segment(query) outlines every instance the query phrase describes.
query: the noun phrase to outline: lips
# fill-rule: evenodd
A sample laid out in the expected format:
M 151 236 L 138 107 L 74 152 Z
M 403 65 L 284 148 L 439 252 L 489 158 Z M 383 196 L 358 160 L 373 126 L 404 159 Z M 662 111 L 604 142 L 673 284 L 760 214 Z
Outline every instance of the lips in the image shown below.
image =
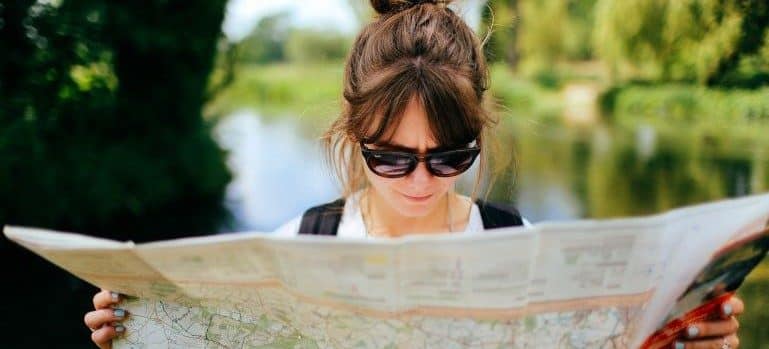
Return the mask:
M 405 194 L 402 194 L 404 197 L 410 201 L 417 202 L 422 202 L 426 201 L 432 197 L 432 194 L 417 196 L 413 196 Z

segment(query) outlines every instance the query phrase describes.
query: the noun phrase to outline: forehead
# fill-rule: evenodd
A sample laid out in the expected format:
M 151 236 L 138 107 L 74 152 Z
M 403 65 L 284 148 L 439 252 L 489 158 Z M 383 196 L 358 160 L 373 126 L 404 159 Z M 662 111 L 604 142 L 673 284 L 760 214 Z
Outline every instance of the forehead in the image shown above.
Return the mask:
M 390 122 L 387 126 L 382 136 L 374 140 L 374 143 L 384 143 L 414 148 L 418 148 L 419 145 L 426 145 L 429 147 L 436 147 L 438 143 L 428 120 L 427 113 L 418 98 L 412 97 L 406 105 L 401 114 Z M 367 133 L 370 134 L 374 133 L 382 121 L 382 116 L 379 114 L 371 124 Z
M 387 127 L 385 131 L 379 139 L 372 140 L 374 144 L 382 146 L 388 146 L 405 150 L 423 151 L 436 149 L 440 146 L 434 135 L 425 110 L 417 98 L 411 98 L 400 116 Z M 378 123 L 382 121 L 380 116 L 369 129 L 369 135 L 378 127 Z

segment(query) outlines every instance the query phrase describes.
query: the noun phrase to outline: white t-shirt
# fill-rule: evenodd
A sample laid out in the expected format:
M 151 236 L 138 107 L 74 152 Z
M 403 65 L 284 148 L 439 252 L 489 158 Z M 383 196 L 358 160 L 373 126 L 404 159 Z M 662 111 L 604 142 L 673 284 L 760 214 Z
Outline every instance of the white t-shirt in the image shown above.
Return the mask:
M 339 224 L 336 237 L 347 239 L 359 239 L 374 238 L 366 234 L 366 229 L 358 202 L 360 201 L 354 197 L 351 199 L 345 200 L 345 204 L 342 217 Z M 468 223 L 462 233 L 467 234 L 472 234 L 484 231 L 482 218 L 477 204 L 473 202 Z M 297 236 L 301 223 L 302 215 L 300 214 L 274 231 L 273 234 L 277 236 L 288 237 Z M 527 220 L 522 218 L 524 226 L 531 226 Z

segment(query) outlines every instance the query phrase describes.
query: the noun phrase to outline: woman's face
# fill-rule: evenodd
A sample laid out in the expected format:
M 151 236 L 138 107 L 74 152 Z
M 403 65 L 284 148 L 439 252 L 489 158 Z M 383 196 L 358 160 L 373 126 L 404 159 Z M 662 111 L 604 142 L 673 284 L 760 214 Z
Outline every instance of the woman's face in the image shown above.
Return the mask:
M 366 166 L 364 166 L 367 178 L 373 190 L 393 209 L 403 216 L 408 217 L 422 217 L 433 211 L 444 198 L 444 196 L 456 181 L 459 176 L 447 177 L 437 177 L 429 173 L 424 162 L 419 162 L 415 170 L 406 176 L 399 178 L 387 178 L 376 175 Z M 382 138 L 387 144 L 404 148 L 410 148 L 413 152 L 425 153 L 439 146 L 433 136 L 429 126 L 426 113 L 424 109 L 416 98 L 412 98 L 407 106 L 401 119 L 396 128 Z M 383 149 L 387 146 L 366 145 L 373 149 Z

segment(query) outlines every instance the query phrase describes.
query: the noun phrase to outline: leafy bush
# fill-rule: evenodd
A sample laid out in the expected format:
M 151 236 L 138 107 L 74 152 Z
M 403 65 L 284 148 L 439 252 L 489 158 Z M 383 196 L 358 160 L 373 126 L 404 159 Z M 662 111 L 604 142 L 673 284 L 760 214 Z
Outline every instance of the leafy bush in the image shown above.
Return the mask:
M 344 59 L 352 43 L 352 38 L 333 31 L 322 31 L 302 29 L 296 29 L 291 32 L 285 45 L 286 55 L 289 62 L 300 63 L 337 62 L 341 66 Z
M 600 101 L 605 113 L 611 114 L 615 118 L 630 118 L 639 120 L 648 119 L 659 119 L 667 121 L 737 123 L 769 123 L 769 88 L 754 90 L 722 89 L 714 89 L 698 86 L 676 84 L 656 85 L 630 85 L 612 88 L 600 96 Z

